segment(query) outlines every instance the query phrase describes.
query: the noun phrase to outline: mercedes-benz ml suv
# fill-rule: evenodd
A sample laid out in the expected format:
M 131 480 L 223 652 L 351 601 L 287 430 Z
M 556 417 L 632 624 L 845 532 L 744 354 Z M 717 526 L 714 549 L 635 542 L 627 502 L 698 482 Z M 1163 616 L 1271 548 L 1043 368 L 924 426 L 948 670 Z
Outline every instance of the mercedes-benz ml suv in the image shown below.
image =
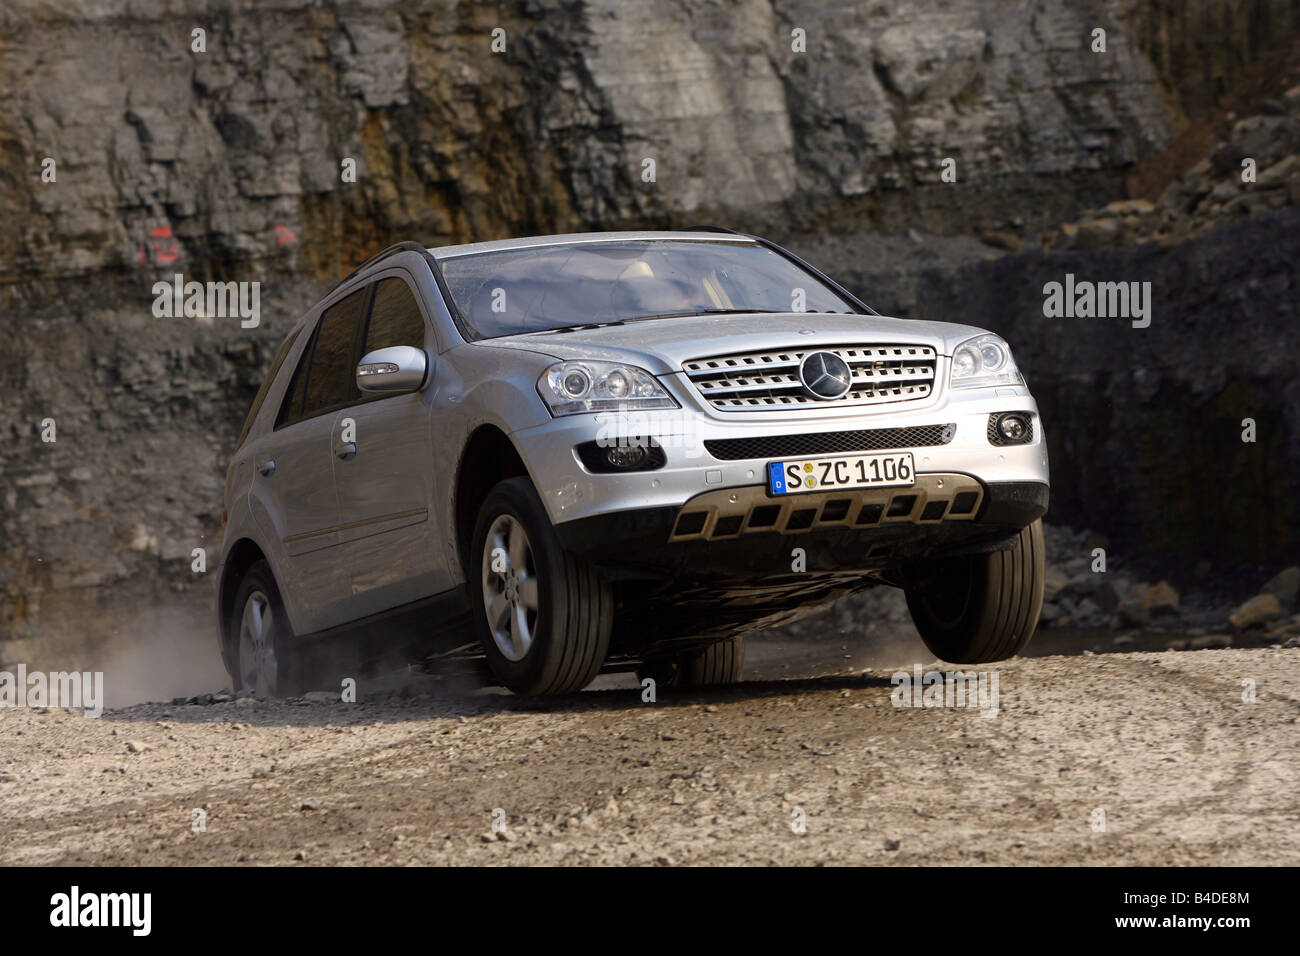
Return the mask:
M 317 640 L 402 611 L 421 617 L 429 633 L 471 641 L 500 683 L 519 693 L 550 694 L 579 690 L 603 670 L 633 670 L 671 684 L 719 684 L 740 679 L 744 634 L 806 615 L 855 590 L 883 584 L 902 588 L 920 635 L 938 657 L 961 664 L 994 661 L 1019 653 L 1037 626 L 1043 587 L 1042 515 L 1049 499 L 1043 424 L 1005 340 L 965 325 L 882 317 L 827 276 L 768 240 L 720 230 L 564 235 L 436 248 L 400 243 L 360 266 L 298 322 L 279 349 L 245 423 L 227 475 L 218 611 L 222 657 L 238 688 L 280 696 L 297 689 Z

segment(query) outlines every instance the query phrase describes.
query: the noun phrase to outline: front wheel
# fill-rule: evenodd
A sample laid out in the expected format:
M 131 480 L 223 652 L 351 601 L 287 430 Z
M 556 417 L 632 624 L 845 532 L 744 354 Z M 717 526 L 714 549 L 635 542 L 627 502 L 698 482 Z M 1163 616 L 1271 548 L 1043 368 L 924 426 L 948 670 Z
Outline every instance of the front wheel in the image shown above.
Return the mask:
M 475 626 L 494 677 L 518 694 L 562 694 L 580 690 L 594 679 L 606 657 L 613 618 L 613 599 L 610 584 L 599 578 L 592 564 L 563 550 L 537 493 L 527 478 L 510 478 L 495 485 L 481 507 L 473 534 L 469 578 Z
M 914 623 L 927 648 L 941 660 L 962 664 L 986 663 L 1013 657 L 1024 649 L 1035 631 L 1043 601 L 1045 562 L 1042 524 L 1040 518 L 1019 532 L 1013 549 L 942 560 L 917 570 L 905 594 Z

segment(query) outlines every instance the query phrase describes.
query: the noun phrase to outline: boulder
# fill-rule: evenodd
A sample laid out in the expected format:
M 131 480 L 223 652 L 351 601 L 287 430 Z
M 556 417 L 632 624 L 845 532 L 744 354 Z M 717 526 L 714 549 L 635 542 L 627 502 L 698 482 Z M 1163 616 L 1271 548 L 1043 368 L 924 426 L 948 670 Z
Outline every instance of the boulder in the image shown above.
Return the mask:
M 1045 569 L 1044 582 L 1044 597 L 1046 601 L 1054 601 L 1071 583 L 1070 578 L 1062 571 L 1054 566 L 1050 566 Z
M 1166 581 L 1162 580 L 1144 591 L 1140 600 L 1147 608 L 1151 615 L 1170 614 L 1179 614 L 1180 595 L 1176 589 Z
M 1229 623 L 1238 631 L 1265 624 L 1281 616 L 1283 612 L 1279 599 L 1274 594 L 1260 594 L 1242 604 L 1229 618 Z
M 1262 586 L 1261 592 L 1265 594 L 1270 594 L 1276 597 L 1284 610 L 1289 613 L 1296 608 L 1297 598 L 1300 593 L 1300 567 L 1290 566 L 1277 574 Z

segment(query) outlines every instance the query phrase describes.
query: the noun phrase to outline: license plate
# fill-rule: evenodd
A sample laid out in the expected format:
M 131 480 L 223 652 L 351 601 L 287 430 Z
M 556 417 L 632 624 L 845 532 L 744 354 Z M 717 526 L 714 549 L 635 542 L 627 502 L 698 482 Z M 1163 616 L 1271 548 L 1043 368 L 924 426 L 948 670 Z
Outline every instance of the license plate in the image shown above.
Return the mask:
M 768 463 L 768 489 L 771 496 L 857 488 L 862 487 L 910 486 L 915 483 L 913 457 L 911 453 L 900 453 L 830 458 L 777 461 Z

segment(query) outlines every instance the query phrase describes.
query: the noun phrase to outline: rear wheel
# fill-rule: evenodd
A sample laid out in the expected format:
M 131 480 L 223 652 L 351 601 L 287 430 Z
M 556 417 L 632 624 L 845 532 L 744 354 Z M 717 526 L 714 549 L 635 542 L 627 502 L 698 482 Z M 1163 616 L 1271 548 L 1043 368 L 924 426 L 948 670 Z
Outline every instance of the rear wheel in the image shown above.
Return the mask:
M 475 625 L 493 675 L 510 690 L 522 694 L 560 694 L 578 691 L 594 679 L 606 657 L 613 616 L 611 585 L 599 578 L 592 564 L 563 550 L 533 485 L 525 478 L 510 478 L 495 485 L 481 507 L 473 534 L 469 577 Z
M 744 652 L 743 637 L 734 637 L 700 648 L 675 654 L 648 658 L 637 672 L 640 679 L 653 678 L 658 686 L 675 687 L 697 687 L 720 686 L 737 683 L 742 679 Z
M 229 626 L 234 668 L 232 675 L 235 690 L 249 690 L 259 697 L 287 696 L 300 692 L 302 663 L 290 624 L 269 566 L 263 559 L 249 567 L 240 583 Z
M 985 663 L 1006 659 L 1021 652 L 1034 634 L 1042 606 L 1045 568 L 1042 524 L 1039 518 L 1020 532 L 1012 550 L 947 559 L 919 569 L 906 593 L 911 616 L 927 648 L 942 660 L 963 664 Z

